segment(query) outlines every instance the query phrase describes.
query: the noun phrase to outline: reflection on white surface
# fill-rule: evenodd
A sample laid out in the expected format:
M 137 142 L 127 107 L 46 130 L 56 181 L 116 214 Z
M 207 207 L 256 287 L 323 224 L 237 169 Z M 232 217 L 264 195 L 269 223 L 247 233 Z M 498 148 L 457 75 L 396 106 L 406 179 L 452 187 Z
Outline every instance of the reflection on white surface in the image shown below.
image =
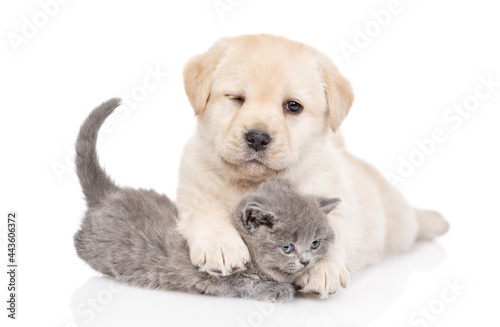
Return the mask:
M 255 301 L 158 291 L 145 290 L 126 286 L 104 277 L 94 277 L 75 290 L 71 302 L 71 319 L 65 326 L 174 326 L 229 326 L 233 327 L 276 326 L 286 325 L 293 326 L 367 326 L 373 323 L 401 298 L 414 272 L 432 270 L 445 260 L 445 250 L 438 243 L 421 243 L 408 253 L 383 260 L 379 265 L 368 268 L 353 276 L 351 283 L 347 289 L 326 300 L 320 300 L 313 296 L 299 296 L 290 303 L 282 304 L 272 304 Z

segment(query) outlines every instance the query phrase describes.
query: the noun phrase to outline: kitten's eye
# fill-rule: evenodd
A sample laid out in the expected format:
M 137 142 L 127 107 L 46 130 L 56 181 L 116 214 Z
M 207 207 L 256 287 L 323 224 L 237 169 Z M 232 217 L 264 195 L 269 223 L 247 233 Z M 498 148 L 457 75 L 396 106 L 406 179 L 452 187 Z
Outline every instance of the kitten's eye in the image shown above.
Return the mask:
M 289 253 L 293 252 L 294 248 L 293 244 L 291 244 L 287 245 L 281 246 L 282 251 L 287 254 L 291 254 Z
M 295 114 L 299 113 L 302 111 L 303 107 L 299 102 L 295 101 L 289 101 L 285 104 L 284 108 L 285 110 Z
M 314 241 L 313 243 L 312 241 L 311 248 L 313 249 L 317 249 L 320 245 L 320 241 Z

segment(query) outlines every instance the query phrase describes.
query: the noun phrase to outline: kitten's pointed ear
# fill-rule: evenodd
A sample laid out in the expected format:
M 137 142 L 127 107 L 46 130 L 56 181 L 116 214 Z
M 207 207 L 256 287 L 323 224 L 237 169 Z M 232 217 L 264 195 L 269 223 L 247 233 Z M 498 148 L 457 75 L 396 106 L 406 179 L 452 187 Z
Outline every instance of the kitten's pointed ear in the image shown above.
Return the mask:
M 271 212 L 265 209 L 264 209 L 262 205 L 256 202 L 250 202 L 245 205 L 241 214 L 240 213 L 240 218 L 242 225 L 246 231 L 250 234 L 252 233 L 261 226 L 265 226 L 272 229 L 276 221 L 276 216 Z
M 320 210 L 326 214 L 328 214 L 336 208 L 341 202 L 342 201 L 338 198 L 318 198 L 318 205 Z

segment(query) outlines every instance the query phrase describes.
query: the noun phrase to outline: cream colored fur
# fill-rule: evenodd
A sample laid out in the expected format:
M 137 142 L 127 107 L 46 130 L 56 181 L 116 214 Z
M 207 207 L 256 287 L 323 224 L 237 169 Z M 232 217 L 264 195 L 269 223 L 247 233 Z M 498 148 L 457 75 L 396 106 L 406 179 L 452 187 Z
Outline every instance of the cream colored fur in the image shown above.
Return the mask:
M 405 251 L 419 238 L 428 239 L 446 233 L 448 223 L 437 213 L 413 209 L 398 192 L 373 167 L 348 153 L 337 130 L 354 102 L 351 86 L 328 57 L 309 46 L 280 37 L 268 35 L 249 35 L 220 39 L 205 53 L 194 57 L 187 63 L 184 73 L 186 92 L 198 118 L 197 131 L 185 147 L 180 168 L 177 204 L 180 211 L 179 229 L 188 242 L 192 263 L 210 273 L 229 274 L 250 259 L 247 249 L 233 225 L 233 210 L 244 194 L 267 178 L 278 177 L 288 179 L 300 190 L 313 194 L 342 198 L 342 205 L 328 216 L 337 235 L 330 259 L 318 263 L 296 282 L 303 285 L 303 292 L 319 292 L 322 298 L 347 285 L 353 271 L 377 261 L 384 254 Z M 266 130 L 273 139 L 265 151 L 255 152 L 245 144 L 244 135 L 251 129 Z M 297 115 L 284 110 L 284 103 L 292 100 L 301 103 L 304 109 Z

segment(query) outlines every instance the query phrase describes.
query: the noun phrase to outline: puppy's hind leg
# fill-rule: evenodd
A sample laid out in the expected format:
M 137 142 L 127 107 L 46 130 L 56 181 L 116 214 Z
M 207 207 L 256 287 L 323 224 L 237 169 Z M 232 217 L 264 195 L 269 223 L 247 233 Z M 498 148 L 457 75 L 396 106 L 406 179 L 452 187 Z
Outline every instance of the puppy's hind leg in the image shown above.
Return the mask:
M 430 210 L 426 210 L 414 209 L 417 220 L 419 227 L 417 238 L 419 240 L 431 240 L 439 236 L 443 235 L 447 232 L 449 228 L 449 224 L 442 215 L 435 211 Z

